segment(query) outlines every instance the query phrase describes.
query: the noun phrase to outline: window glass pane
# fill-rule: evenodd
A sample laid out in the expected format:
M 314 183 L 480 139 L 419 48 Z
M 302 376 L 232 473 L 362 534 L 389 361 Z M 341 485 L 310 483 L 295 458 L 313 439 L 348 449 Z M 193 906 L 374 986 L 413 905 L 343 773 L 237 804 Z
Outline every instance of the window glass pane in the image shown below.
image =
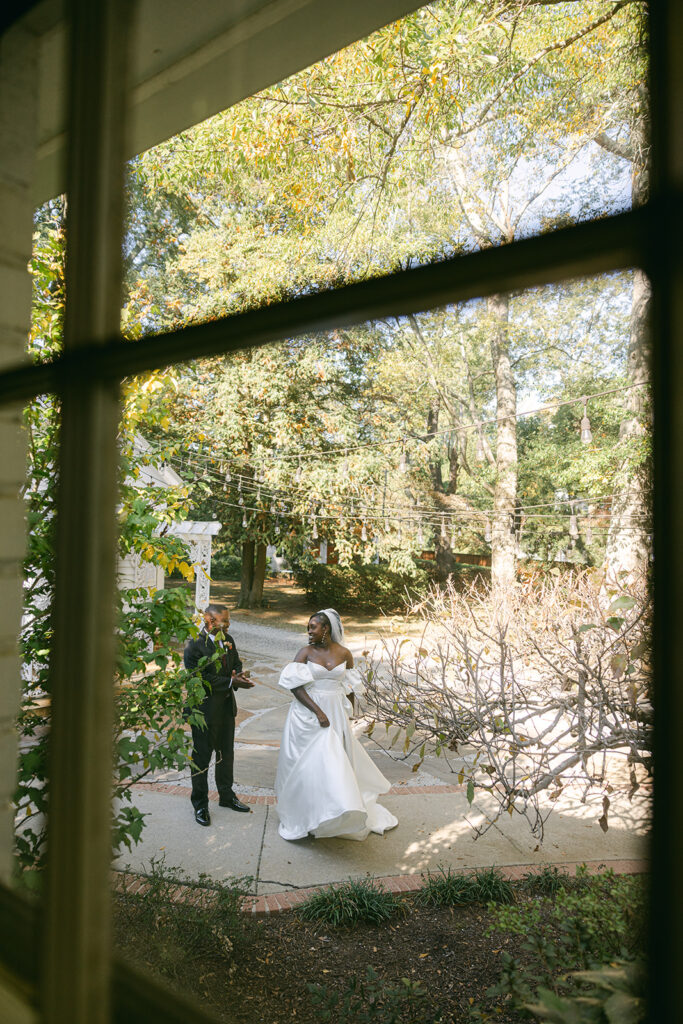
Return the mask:
M 156 691 L 160 661 L 182 640 L 181 631 L 159 648 L 148 624 L 186 597 L 188 609 L 196 600 L 226 604 L 232 620 L 227 638 L 258 685 L 237 690 L 234 791 L 251 815 L 220 805 L 221 771 L 207 770 L 209 831 L 192 822 L 191 773 L 187 763 L 138 763 L 131 806 L 149 813 L 139 843 L 117 861 L 139 874 L 163 846 L 167 867 L 216 887 L 228 876 L 253 876 L 247 884 L 256 897 L 366 876 L 369 856 L 376 876 L 425 872 L 497 864 L 560 865 L 619 861 L 643 867 L 649 818 L 650 766 L 650 495 L 647 279 L 632 271 L 443 308 L 285 341 L 254 351 L 182 365 L 126 383 L 127 410 L 139 440 L 137 458 L 164 476 L 148 521 L 137 520 L 139 564 L 153 579 L 140 579 L 140 637 L 152 645 L 133 685 L 148 685 L 177 721 L 176 668 Z M 278 680 L 299 651 L 314 662 L 331 650 L 305 634 L 311 612 L 337 608 L 366 690 L 349 719 L 334 720 L 357 761 L 300 763 L 290 747 L 321 735 L 314 710 L 298 725 L 296 699 Z M 372 833 L 361 844 L 306 835 L 332 816 L 327 799 L 338 793 L 339 773 L 363 773 L 351 732 L 385 780 L 377 791 L 382 839 Z M 625 923 L 631 907 L 640 916 L 643 898 L 637 882 L 602 880 L 596 889 L 615 914 L 593 954 L 608 963 L 625 940 L 637 954 L 639 929 Z M 435 975 L 417 970 L 443 1016 L 452 997 Z M 256 1016 L 260 989 L 237 971 L 231 983 Z M 272 965 L 284 963 L 290 951 L 279 931 L 268 948 Z M 584 920 L 606 903 L 602 898 L 565 911 Z M 145 905 L 131 901 L 127 921 L 141 921 Z M 332 718 L 335 699 L 310 688 Z M 302 785 L 292 797 L 287 779 L 299 767 Z M 344 976 L 364 976 L 365 966 L 354 959 Z M 473 842 L 477 831 L 497 836 L 496 845 Z M 211 537 L 211 565 L 200 544 Z M 130 955 L 138 940 L 120 937 Z
M 54 635 L 53 616 L 58 475 L 61 416 L 59 397 L 52 393 L 38 396 L 12 417 L 13 424 L 3 448 L 8 466 L 25 459 L 20 485 L 23 500 L 16 509 L 26 530 L 26 551 L 14 554 L 21 559 L 17 572 L 23 584 L 21 598 L 20 658 L 21 700 L 17 723 L 19 751 L 17 788 L 14 797 L 17 863 L 22 868 L 42 868 L 45 862 L 46 814 L 48 797 L 47 750 L 52 695 L 50 663 Z M 33 282 L 29 355 L 33 362 L 48 361 L 62 349 L 64 300 L 65 301 L 63 203 L 59 200 L 44 206 L 36 213 L 33 250 L 29 268 Z M 38 884 L 39 872 L 29 870 L 17 876 L 27 885 Z
M 124 324 L 129 337 L 189 320 L 201 320 L 522 237 L 628 208 L 646 195 L 648 148 L 644 10 L 640 4 L 606 6 L 588 1 L 568 4 L 432 4 L 146 153 L 131 164 L 129 179 L 129 226 L 125 249 L 127 290 Z

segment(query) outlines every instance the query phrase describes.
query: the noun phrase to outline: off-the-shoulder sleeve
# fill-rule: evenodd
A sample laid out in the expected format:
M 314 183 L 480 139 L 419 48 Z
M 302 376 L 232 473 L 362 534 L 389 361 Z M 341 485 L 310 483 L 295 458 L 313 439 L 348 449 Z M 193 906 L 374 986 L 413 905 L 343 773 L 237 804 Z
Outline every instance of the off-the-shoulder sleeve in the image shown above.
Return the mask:
M 356 668 L 347 669 L 345 676 L 345 683 L 353 692 L 357 696 L 362 696 L 365 691 L 365 687 L 359 672 Z
M 306 663 L 293 662 L 286 665 L 282 672 L 278 682 L 283 687 L 290 690 L 309 683 L 313 681 L 313 677 L 310 669 Z

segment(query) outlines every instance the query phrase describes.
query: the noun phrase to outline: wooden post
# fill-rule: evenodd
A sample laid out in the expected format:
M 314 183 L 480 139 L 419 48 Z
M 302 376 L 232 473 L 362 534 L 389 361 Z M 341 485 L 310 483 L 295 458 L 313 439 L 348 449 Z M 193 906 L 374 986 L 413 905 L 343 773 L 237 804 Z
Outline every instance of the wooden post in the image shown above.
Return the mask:
M 118 386 L 110 381 L 76 372 L 60 380 L 62 415 L 59 468 L 60 499 L 57 538 L 57 570 L 51 679 L 53 694 L 47 879 L 43 959 L 43 1019 L 50 1024 L 106 1024 L 110 1019 L 110 900 L 113 676 L 115 652 L 114 619 L 117 466 Z M 121 260 L 126 51 L 130 4 L 119 0 L 70 0 L 70 18 L 67 258 L 67 302 L 64 345 L 67 352 L 115 337 L 119 332 L 121 300 Z

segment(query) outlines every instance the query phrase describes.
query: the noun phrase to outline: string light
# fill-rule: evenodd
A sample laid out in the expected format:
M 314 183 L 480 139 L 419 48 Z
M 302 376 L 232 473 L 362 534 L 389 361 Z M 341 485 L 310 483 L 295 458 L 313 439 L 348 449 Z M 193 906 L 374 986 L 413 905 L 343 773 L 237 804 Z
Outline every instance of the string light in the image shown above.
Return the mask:
M 585 444 L 591 443 L 593 439 L 590 421 L 587 412 L 587 396 L 582 396 L 581 400 L 583 404 L 583 415 L 580 426 L 580 434 L 581 442 Z
M 367 541 L 367 531 L 365 522 L 363 521 L 362 525 L 361 534 L 361 540 L 363 541 Z
M 242 524 L 242 528 L 247 528 L 248 524 L 247 516 L 245 511 L 243 515 Z

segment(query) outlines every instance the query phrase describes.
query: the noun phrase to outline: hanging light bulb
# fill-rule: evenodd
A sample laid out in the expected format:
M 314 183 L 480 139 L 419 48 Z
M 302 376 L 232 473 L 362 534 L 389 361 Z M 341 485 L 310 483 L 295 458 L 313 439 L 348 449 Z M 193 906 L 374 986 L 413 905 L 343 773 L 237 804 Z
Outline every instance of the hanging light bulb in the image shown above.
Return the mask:
M 406 474 L 408 467 L 408 458 L 407 454 L 404 449 L 401 453 L 399 460 L 398 468 L 401 473 Z
M 276 505 L 275 500 L 272 500 L 271 503 L 270 507 L 270 511 L 271 513 L 275 513 L 276 509 Z
M 365 522 L 364 521 L 362 525 L 361 536 L 361 540 L 363 541 L 367 541 L 367 531 Z
M 244 504 L 244 499 L 242 494 L 239 494 L 238 500 L 238 504 L 241 506 L 245 505 Z
M 242 492 L 242 476 L 238 474 L 238 492 Z
M 480 434 L 477 438 L 475 454 L 476 461 L 481 462 L 484 458 L 484 451 L 483 442 Z
M 295 483 L 300 483 L 302 473 L 301 460 L 299 460 L 295 474 Z
M 587 400 L 586 396 L 582 396 L 583 408 L 583 417 L 581 421 L 580 428 L 581 432 L 580 437 L 582 443 L 587 444 L 591 443 L 593 439 L 592 434 L 590 421 L 587 412 Z
M 586 528 L 585 535 L 585 541 L 586 545 L 591 545 L 593 540 L 592 529 L 590 525 Z
M 318 539 L 318 534 L 317 523 L 315 517 L 314 515 L 312 518 L 313 527 L 312 525 L 312 536 L 313 540 Z
M 281 530 L 280 523 L 280 516 L 278 515 L 275 526 L 275 535 L 279 535 Z
M 243 514 L 242 525 L 243 528 L 247 528 L 248 524 L 247 515 L 246 517 L 246 512 Z
M 257 489 L 256 499 L 257 503 L 261 501 L 261 490 L 260 483 Z
M 486 525 L 485 530 L 484 538 L 486 543 L 490 543 L 492 538 L 491 526 L 490 522 L 487 521 Z
M 349 462 L 348 458 L 345 458 L 345 459 L 342 466 L 342 472 L 344 476 L 348 476 L 350 467 L 349 466 Z
M 577 519 L 576 514 L 572 513 L 569 520 L 569 536 L 574 540 L 579 537 L 579 532 L 577 523 Z
M 402 525 L 400 519 L 399 521 L 397 535 L 397 542 L 399 546 L 401 545 L 402 541 Z
M 230 468 L 228 467 L 225 474 L 225 480 L 226 484 L 230 484 L 232 479 Z

